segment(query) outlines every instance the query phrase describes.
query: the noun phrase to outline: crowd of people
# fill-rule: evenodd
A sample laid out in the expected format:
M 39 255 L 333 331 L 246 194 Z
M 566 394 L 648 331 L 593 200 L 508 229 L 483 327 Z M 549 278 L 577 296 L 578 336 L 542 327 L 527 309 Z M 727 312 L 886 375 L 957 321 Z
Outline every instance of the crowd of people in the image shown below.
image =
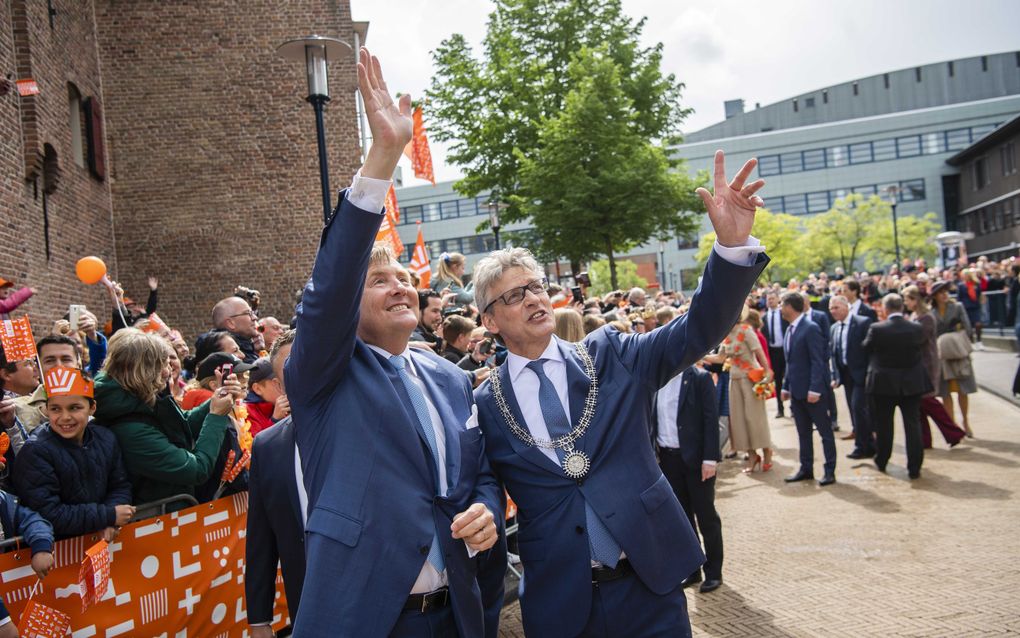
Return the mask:
M 107 282 L 113 308 L 106 327 L 84 306 L 72 306 L 36 344 L 37 360 L 9 360 L 0 351 L 0 424 L 10 445 L 3 456 L 0 523 L 4 537 L 24 536 L 40 578 L 53 566 L 53 540 L 94 533 L 112 541 L 130 520 L 248 490 L 246 606 L 252 636 L 271 636 L 277 561 L 281 564 L 295 635 L 496 636 L 507 555 L 507 496 L 519 513 L 511 560 L 523 562 L 528 588 L 521 606 L 527 635 L 654 635 L 668 627 L 690 634 L 683 588 L 698 583 L 705 594 L 722 586 L 723 527 L 714 503 L 716 467 L 726 458 L 742 457 L 744 473 L 771 472 L 774 450 L 766 406 L 775 401 L 777 417 L 793 416 L 800 443 L 800 467 L 786 482 L 814 480 L 813 432 L 819 432 L 825 457 L 819 486 L 836 483 L 837 388 L 845 392 L 855 459 L 870 459 L 885 473 L 892 453 L 893 411 L 899 407 L 906 430 L 908 476 L 919 479 L 932 418 L 950 447 L 973 435 L 967 399 L 976 389 L 970 355 L 989 322 L 1017 322 L 1020 264 L 979 260 L 965 268 L 929 269 L 921 259 L 894 266 L 884 273 L 817 273 L 782 284 L 759 279 L 768 259 L 749 234 L 762 180 L 746 183 L 753 159 L 729 182 L 719 152 L 714 192 L 700 192 L 720 236 L 695 294 L 635 289 L 589 297 L 583 277 L 570 290 L 548 282 L 531 254 L 519 248 L 494 252 L 477 264 L 468 283 L 463 254 L 441 254 L 430 286 L 424 288 L 374 239 L 392 169 L 409 133 L 408 104 L 389 100 L 378 64 L 363 51 L 358 78 L 376 144 L 326 227 L 309 285 L 291 320 L 259 315 L 260 293 L 240 286 L 209 309 L 209 329 L 190 343 L 158 316 L 158 280 L 150 279 L 147 305 L 133 303 L 116 282 Z M 17 313 L 38 291 L 0 279 L 0 312 Z M 251 458 L 250 470 L 225 474 L 229 459 Z M 0 636 L 14 635 L 9 619 L 0 619 Z M 998 290 L 1007 302 L 1001 308 L 987 299 Z

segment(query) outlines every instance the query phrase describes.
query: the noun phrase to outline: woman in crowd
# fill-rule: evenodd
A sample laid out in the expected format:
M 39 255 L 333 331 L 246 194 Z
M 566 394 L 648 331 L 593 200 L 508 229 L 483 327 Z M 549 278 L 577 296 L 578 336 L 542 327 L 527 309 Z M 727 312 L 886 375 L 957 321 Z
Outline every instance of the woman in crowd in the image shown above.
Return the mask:
M 212 330 L 199 336 L 196 342 L 196 351 L 193 357 L 186 356 L 182 359 L 184 374 L 189 378 L 195 378 L 199 364 L 213 353 L 225 352 L 243 360 L 244 356 L 236 342 L 227 330 Z
M 457 365 L 468 353 L 472 333 L 475 328 L 474 322 L 462 316 L 454 314 L 446 317 L 443 323 L 442 330 L 445 346 L 441 356 Z
M 924 448 L 931 448 L 932 442 L 928 416 L 933 420 L 950 447 L 957 445 L 965 436 L 965 432 L 955 422 L 935 396 L 940 386 L 941 377 L 937 343 L 937 322 L 925 297 L 917 286 L 912 285 L 905 288 L 902 293 L 906 307 L 911 312 L 910 319 L 921 325 L 925 340 L 921 353 L 924 366 L 932 383 L 933 390 L 922 398 L 921 406 L 922 436 Z
M 466 259 L 464 255 L 459 253 L 448 253 L 444 252 L 439 257 L 436 276 L 432 279 L 430 287 L 434 290 L 441 293 L 448 288 L 450 292 L 455 294 L 454 302 L 455 306 L 466 306 L 474 303 L 473 287 L 470 283 L 465 287 L 462 280 L 465 270 Z
M 957 287 L 957 298 L 961 304 L 973 329 L 972 337 L 978 349 L 984 348 L 981 342 L 982 335 L 983 321 L 982 313 L 984 300 L 982 280 L 976 269 L 964 269 L 961 275 L 962 280 Z M 968 334 L 972 333 L 968 329 Z
M 943 345 L 943 338 L 950 333 L 963 331 L 969 337 L 971 333 L 971 325 L 967 314 L 962 305 L 952 300 L 949 294 L 952 284 L 948 281 L 938 281 L 932 288 L 933 312 L 935 319 L 941 369 L 939 392 L 948 415 L 953 419 L 953 392 L 957 395 L 964 428 L 968 437 L 973 436 L 968 417 L 968 395 L 977 392 L 976 381 L 970 361 L 969 353 L 964 357 L 949 357 L 948 348 Z
M 145 503 L 181 494 L 194 495 L 196 486 L 205 483 L 212 475 L 229 422 L 228 415 L 235 400 L 244 398 L 245 390 L 232 374 L 216 392 L 212 399 L 192 410 L 183 413 L 166 390 L 171 373 L 169 362 L 170 345 L 160 337 L 131 328 L 119 330 L 110 340 L 107 358 L 103 370 L 96 379 L 95 396 L 97 405 L 96 420 L 113 431 L 120 446 L 136 503 Z
M 554 310 L 555 324 L 555 335 L 566 342 L 579 342 L 583 340 L 585 335 L 584 323 L 580 314 L 576 311 L 570 308 L 561 308 Z

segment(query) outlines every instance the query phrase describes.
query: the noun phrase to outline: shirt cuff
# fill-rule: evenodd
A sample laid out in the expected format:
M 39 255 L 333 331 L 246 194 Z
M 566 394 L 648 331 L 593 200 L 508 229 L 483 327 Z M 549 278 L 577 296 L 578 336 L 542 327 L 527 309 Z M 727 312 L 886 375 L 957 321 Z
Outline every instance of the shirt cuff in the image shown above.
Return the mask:
M 820 399 L 821 394 L 817 392 L 810 391 L 807 393 L 809 397 L 819 397 Z
M 717 461 L 711 460 L 704 460 L 702 464 L 705 465 L 709 466 L 713 466 L 713 467 L 717 465 Z
M 384 209 L 385 198 L 391 185 L 391 180 L 383 180 L 362 176 L 359 171 L 354 178 L 347 196 L 348 201 L 353 205 L 363 210 L 381 214 Z
M 747 241 L 743 246 L 729 247 L 722 246 L 716 240 L 713 247 L 714 252 L 728 262 L 738 266 L 750 266 L 754 264 L 759 253 L 764 252 L 765 248 L 756 237 L 749 236 Z
M 249 627 L 268 626 L 272 625 L 271 624 L 272 623 L 269 621 L 264 622 L 248 623 Z

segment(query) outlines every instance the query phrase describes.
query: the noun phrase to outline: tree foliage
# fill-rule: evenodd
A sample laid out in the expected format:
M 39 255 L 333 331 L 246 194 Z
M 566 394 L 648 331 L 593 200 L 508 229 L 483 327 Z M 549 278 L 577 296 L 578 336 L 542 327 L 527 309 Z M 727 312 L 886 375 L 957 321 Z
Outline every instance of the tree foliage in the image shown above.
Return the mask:
M 758 209 L 755 214 L 755 219 L 751 234 L 764 245 L 771 260 L 763 273 L 770 282 L 793 277 L 801 277 L 806 269 L 810 267 L 810 255 L 805 249 L 804 230 L 801 220 L 795 216 L 783 213 L 774 213 L 766 209 Z M 700 238 L 696 259 L 702 266 L 706 263 L 716 239 L 715 232 L 710 232 Z
M 608 259 L 604 259 L 591 262 L 588 272 L 592 283 L 588 293 L 595 295 L 601 295 L 616 290 L 627 290 L 634 287 L 646 288 L 650 282 L 637 274 L 637 266 L 634 262 L 625 259 L 618 261 L 616 265 L 618 286 L 612 284 L 610 274 L 610 267 Z

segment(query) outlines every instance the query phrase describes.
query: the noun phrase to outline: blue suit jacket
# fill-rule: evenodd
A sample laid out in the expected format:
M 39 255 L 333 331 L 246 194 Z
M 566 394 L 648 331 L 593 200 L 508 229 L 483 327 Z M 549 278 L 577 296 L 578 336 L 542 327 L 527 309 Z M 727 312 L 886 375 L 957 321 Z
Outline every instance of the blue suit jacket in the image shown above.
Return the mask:
M 848 329 L 846 355 L 848 371 L 854 383 L 864 385 L 868 368 L 868 356 L 862 345 L 872 321 L 871 319 L 863 315 L 851 315 Z M 830 330 L 831 367 L 832 377 L 839 385 L 844 383 L 839 374 L 839 363 L 837 355 L 838 323 L 834 323 Z
M 249 491 L 245 564 L 245 593 L 248 622 L 264 622 L 272 619 L 278 561 L 282 570 L 289 613 L 292 620 L 297 616 L 305 572 L 304 531 L 300 509 L 294 459 L 295 442 L 293 421 L 287 417 L 254 438 L 252 464 L 249 479 Z
M 753 267 L 734 266 L 712 253 L 704 277 L 686 315 L 648 334 L 622 335 L 611 327 L 594 331 L 582 342 L 594 359 L 599 386 L 596 413 L 585 435 L 574 444 L 591 458 L 591 469 L 582 481 L 574 481 L 536 447 L 527 446 L 511 433 L 496 405 L 488 381 L 475 391 L 488 457 L 519 509 L 519 550 L 525 569 L 520 591 L 524 631 L 529 638 L 575 636 L 582 630 L 589 616 L 592 594 L 589 543 L 585 527 L 586 500 L 621 546 L 642 582 L 657 595 L 672 591 L 705 560 L 700 545 L 670 485 L 661 472 L 648 438 L 654 392 L 720 342 L 736 321 L 748 291 L 769 260 L 762 254 Z M 579 418 L 589 386 L 573 344 L 557 341 L 568 372 L 570 414 L 574 422 Z M 496 370 L 518 423 L 525 425 L 505 364 Z
M 465 427 L 472 415 L 472 389 L 463 370 L 431 353 L 412 350 L 412 359 L 442 420 L 446 435 L 446 459 L 449 487 L 446 496 L 436 496 L 433 460 L 408 397 L 393 367 L 356 336 L 360 304 L 369 257 L 382 216 L 353 206 L 345 197 L 324 230 L 312 275 L 297 311 L 297 335 L 284 371 L 309 501 L 306 541 L 307 571 L 294 636 L 376 637 L 389 635 L 424 564 L 436 529 L 444 552 L 455 619 L 461 636 L 480 636 L 483 632 L 482 601 L 475 577 L 476 565 L 462 540 L 452 538 L 449 530 L 453 517 L 477 501 L 487 505 L 500 520 L 502 492 L 485 459 L 482 430 Z
M 827 362 L 830 357 L 830 331 L 832 323 L 827 314 L 820 310 L 811 309 L 810 313 L 808 317 L 811 321 L 819 325 L 821 329 L 824 341 L 825 349 L 825 358 Z
M 667 424 L 658 423 L 658 409 L 652 411 L 654 427 L 652 433 L 653 441 L 657 440 L 659 428 L 668 427 L 678 428 L 679 447 L 684 462 L 689 469 L 699 468 L 705 460 L 721 461 L 720 435 L 716 389 L 711 374 L 699 366 L 695 365 L 685 370 L 680 386 L 677 415 L 674 420 Z
M 801 400 L 806 399 L 809 391 L 824 395 L 825 389 L 829 384 L 829 377 L 825 340 L 820 327 L 805 315 L 797 325 L 790 340 L 789 350 L 786 354 L 786 372 L 783 382 L 783 389 L 789 391 L 792 397 Z

